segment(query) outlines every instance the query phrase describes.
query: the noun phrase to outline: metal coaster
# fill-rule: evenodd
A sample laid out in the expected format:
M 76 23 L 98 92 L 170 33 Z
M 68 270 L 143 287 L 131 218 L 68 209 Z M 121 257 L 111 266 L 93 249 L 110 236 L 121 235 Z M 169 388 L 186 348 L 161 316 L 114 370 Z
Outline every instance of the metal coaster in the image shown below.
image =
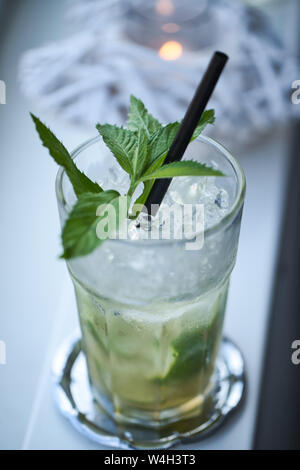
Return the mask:
M 77 430 L 93 441 L 104 446 L 125 449 L 166 449 L 179 443 L 203 438 L 215 430 L 224 422 L 225 418 L 235 410 L 241 402 L 245 389 L 245 366 L 241 351 L 226 337 L 222 341 L 217 361 L 215 386 L 204 402 L 199 416 L 189 418 L 170 424 L 159 429 L 146 429 L 137 425 L 127 425 L 116 423 L 111 416 L 94 401 L 90 390 L 85 359 L 81 349 L 81 340 L 74 336 L 64 342 L 56 354 L 53 365 L 55 400 L 61 412 Z

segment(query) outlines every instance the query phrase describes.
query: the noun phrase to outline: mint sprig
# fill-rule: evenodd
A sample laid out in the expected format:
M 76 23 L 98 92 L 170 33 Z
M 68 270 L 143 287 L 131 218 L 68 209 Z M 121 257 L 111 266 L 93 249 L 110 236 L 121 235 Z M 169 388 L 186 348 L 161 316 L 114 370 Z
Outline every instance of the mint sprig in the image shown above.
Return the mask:
M 129 210 L 133 196 L 138 185 L 143 184 L 143 192 L 134 204 L 145 204 L 155 180 L 161 178 L 172 178 L 182 176 L 223 176 L 222 172 L 195 161 L 181 161 L 164 164 L 167 154 L 180 126 L 180 122 L 174 122 L 164 126 L 148 112 L 141 100 L 131 95 L 127 128 L 106 124 L 97 124 L 96 128 L 122 169 L 130 175 L 130 183 L 127 193 L 122 196 L 118 191 L 110 190 L 104 191 L 98 183 L 92 181 L 83 173 L 79 170 L 65 146 L 58 140 L 48 127 L 32 114 L 31 115 L 42 142 L 58 165 L 64 168 L 72 184 L 77 200 L 63 228 L 62 235 L 62 242 L 64 249 L 62 257 L 68 260 L 89 254 L 120 228 L 125 219 L 129 216 Z M 208 124 L 214 124 L 214 110 L 207 110 L 203 114 L 193 135 L 191 141 L 198 137 Z M 107 223 L 107 230 L 97 230 L 102 223 Z M 109 221 L 109 213 L 114 213 L 114 220 Z

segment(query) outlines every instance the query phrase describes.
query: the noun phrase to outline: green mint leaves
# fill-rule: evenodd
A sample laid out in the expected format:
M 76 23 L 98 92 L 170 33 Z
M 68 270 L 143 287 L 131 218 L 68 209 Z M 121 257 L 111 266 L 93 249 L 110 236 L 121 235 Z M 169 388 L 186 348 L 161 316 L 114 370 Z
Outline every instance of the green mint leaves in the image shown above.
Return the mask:
M 35 116 L 31 114 L 34 124 L 42 142 L 58 165 L 64 168 L 77 197 L 77 201 L 71 211 L 62 231 L 62 240 L 64 251 L 61 257 L 67 260 L 89 254 L 108 238 L 112 238 L 129 216 L 129 211 L 134 193 L 138 185 L 142 183 L 144 187 L 141 195 L 134 203 L 143 205 L 146 201 L 155 180 L 161 178 L 172 178 L 180 176 L 222 176 L 221 172 L 195 161 L 180 161 L 167 164 L 163 164 L 169 149 L 176 136 L 180 126 L 179 121 L 164 126 L 148 112 L 141 100 L 131 96 L 127 128 L 106 124 L 97 124 L 96 127 L 103 140 L 123 170 L 130 175 L 130 185 L 126 195 L 122 195 L 113 190 L 104 191 L 97 183 L 92 181 L 78 169 L 67 149 L 55 136 L 48 127 Z M 207 125 L 214 123 L 214 110 L 209 110 L 204 112 L 191 140 L 197 138 Z
M 121 196 L 117 191 L 109 190 L 97 194 L 91 193 L 85 193 L 80 196 L 75 204 L 63 229 L 62 236 L 64 251 L 62 258 L 68 259 L 89 254 L 106 239 L 112 237 L 119 228 L 121 223 L 126 219 L 129 206 L 129 198 L 126 196 Z M 123 201 L 123 211 L 120 209 Z
M 147 110 L 142 102 L 142 101 L 131 95 L 130 100 L 130 107 L 128 119 L 127 124 L 128 129 L 134 132 L 138 132 L 142 128 L 146 133 L 149 139 L 155 132 L 159 131 L 162 127 L 158 120 L 153 117 Z
M 79 171 L 66 148 L 64 146 L 55 136 L 48 127 L 47 127 L 35 116 L 32 113 L 31 116 L 35 124 L 37 131 L 44 146 L 48 149 L 50 154 L 56 162 L 56 163 L 64 168 L 73 186 L 75 194 L 78 196 L 87 192 L 97 193 L 102 191 L 102 189 L 97 183 L 93 182 L 83 173 Z
M 129 130 L 122 127 L 113 126 L 108 124 L 103 125 L 97 124 L 96 127 L 104 141 L 115 157 L 122 168 L 131 176 L 133 181 L 136 181 L 143 172 L 144 165 L 147 159 L 148 143 L 148 139 L 146 131 L 142 128 L 135 132 Z
M 107 124 L 103 125 L 97 124 L 96 127 L 103 139 L 103 140 L 114 156 L 120 165 L 127 173 L 132 174 L 133 171 L 131 161 L 133 155 L 137 148 L 137 137 L 134 133 L 127 130 L 123 128 L 119 128 L 115 126 Z
M 221 176 L 224 174 L 219 171 L 198 162 L 190 160 L 174 162 L 167 164 L 153 171 L 147 172 L 141 177 L 140 181 L 144 181 L 163 178 L 171 178 L 181 176 Z

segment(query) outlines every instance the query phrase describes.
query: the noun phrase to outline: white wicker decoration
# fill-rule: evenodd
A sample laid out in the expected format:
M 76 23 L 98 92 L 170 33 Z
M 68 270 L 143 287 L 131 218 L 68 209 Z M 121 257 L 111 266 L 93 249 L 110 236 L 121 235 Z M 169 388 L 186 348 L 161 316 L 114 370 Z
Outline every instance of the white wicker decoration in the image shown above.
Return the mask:
M 25 53 L 21 59 L 20 76 L 21 86 L 27 96 L 38 100 L 44 108 L 54 110 L 62 117 L 73 122 L 93 124 L 99 122 L 124 123 L 131 92 L 143 99 L 152 112 L 164 122 L 181 118 L 213 50 L 219 48 L 230 54 L 230 62 L 215 92 L 210 105 L 216 108 L 219 123 L 213 130 L 214 135 L 226 142 L 246 143 L 257 139 L 258 135 L 269 131 L 276 126 L 284 124 L 295 113 L 299 113 L 300 107 L 291 104 L 291 83 L 300 77 L 298 64 L 272 32 L 264 18 L 258 11 L 237 3 L 224 0 L 210 0 L 208 4 L 221 37 L 212 47 L 192 52 L 185 51 L 181 58 L 175 61 L 166 61 L 160 58 L 157 51 L 129 40 L 124 33 L 126 2 L 122 0 L 69 0 L 68 17 L 80 28 L 80 32 L 67 39 Z

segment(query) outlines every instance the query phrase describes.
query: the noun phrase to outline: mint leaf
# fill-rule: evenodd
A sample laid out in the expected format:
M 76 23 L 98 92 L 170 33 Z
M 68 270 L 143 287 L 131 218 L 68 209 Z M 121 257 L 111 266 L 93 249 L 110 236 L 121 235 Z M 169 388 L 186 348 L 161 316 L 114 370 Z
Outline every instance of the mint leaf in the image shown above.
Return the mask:
M 134 153 L 137 146 L 137 137 L 134 133 L 129 130 L 116 126 L 108 124 L 102 125 L 97 123 L 96 127 L 103 139 L 105 143 L 111 151 L 117 160 L 120 165 L 125 171 L 131 175 L 133 174 L 133 171 L 131 163 L 132 157 Z
M 149 151 L 147 171 L 149 170 L 151 165 L 157 160 L 161 160 L 161 166 L 164 161 L 163 154 L 165 158 L 177 134 L 181 124 L 178 122 L 173 122 L 162 128 L 151 137 L 149 144 Z M 208 110 L 203 113 L 199 122 L 196 128 L 192 137 L 191 141 L 195 140 L 202 132 L 208 124 L 212 124 L 214 121 L 214 110 Z
M 108 124 L 104 125 L 97 124 L 97 128 L 103 139 L 106 144 L 112 152 L 123 169 L 132 176 L 133 183 L 141 175 L 144 170 L 144 165 L 147 160 L 148 146 L 148 139 L 147 134 L 144 128 L 139 129 L 138 132 L 133 132 L 129 130 Z
M 180 176 L 224 176 L 224 174 L 220 171 L 207 166 L 204 164 L 191 160 L 182 161 L 174 162 L 167 164 L 151 172 L 143 174 L 139 182 L 155 179 L 179 177 Z
M 44 146 L 48 149 L 50 154 L 56 162 L 56 163 L 64 168 L 73 186 L 75 194 L 78 196 L 86 192 L 98 193 L 103 191 L 102 189 L 97 183 L 93 182 L 83 173 L 77 168 L 69 153 L 65 147 L 56 137 L 48 127 L 44 124 L 35 116 L 31 114 L 34 123 L 37 131 Z
M 180 122 L 175 122 L 169 124 L 161 129 L 156 133 L 153 136 L 149 143 L 149 151 L 148 164 L 148 168 L 158 159 L 160 159 L 163 155 L 167 156 L 166 155 L 174 140 L 178 131 L 180 126 Z
M 86 255 L 90 253 L 112 234 L 113 229 L 118 229 L 122 221 L 126 218 L 130 199 L 126 196 L 121 196 L 117 191 L 109 190 L 97 194 L 87 193 L 80 195 L 70 214 L 68 219 L 65 224 L 62 234 L 62 239 L 64 251 L 62 258 L 68 259 Z M 105 218 L 108 220 L 108 214 L 106 213 L 109 204 L 115 209 L 114 213 L 116 217 L 115 224 L 108 224 L 108 231 L 104 237 L 100 239 L 97 233 L 97 226 L 99 222 Z M 120 200 L 125 197 L 126 201 L 126 211 L 120 211 Z
M 215 113 L 213 109 L 209 109 L 211 110 L 206 110 L 202 115 L 200 120 L 196 128 L 192 137 L 191 141 L 195 140 L 202 132 L 208 124 L 213 124 L 215 120 Z
M 145 163 L 147 162 L 148 154 L 148 140 L 146 132 L 143 128 L 138 131 L 137 136 L 137 140 L 136 145 L 133 151 L 129 156 L 131 160 L 131 164 L 133 172 L 133 181 L 135 182 L 141 175 L 145 169 Z
M 149 113 L 144 105 L 141 100 L 137 99 L 135 96 L 131 95 L 130 100 L 130 107 L 128 119 L 127 124 L 128 129 L 134 132 L 139 130 L 144 129 L 148 137 L 149 137 L 159 130 L 162 126 L 159 121 L 155 118 Z
M 155 180 L 159 178 L 172 178 L 178 176 L 224 176 L 222 172 L 213 169 L 203 164 L 193 161 L 185 161 L 175 162 L 161 166 L 166 155 L 163 155 L 154 162 L 148 171 L 141 176 L 138 183 L 143 182 L 144 188 L 142 193 L 135 202 L 132 211 L 138 215 L 135 205 L 145 205 Z

